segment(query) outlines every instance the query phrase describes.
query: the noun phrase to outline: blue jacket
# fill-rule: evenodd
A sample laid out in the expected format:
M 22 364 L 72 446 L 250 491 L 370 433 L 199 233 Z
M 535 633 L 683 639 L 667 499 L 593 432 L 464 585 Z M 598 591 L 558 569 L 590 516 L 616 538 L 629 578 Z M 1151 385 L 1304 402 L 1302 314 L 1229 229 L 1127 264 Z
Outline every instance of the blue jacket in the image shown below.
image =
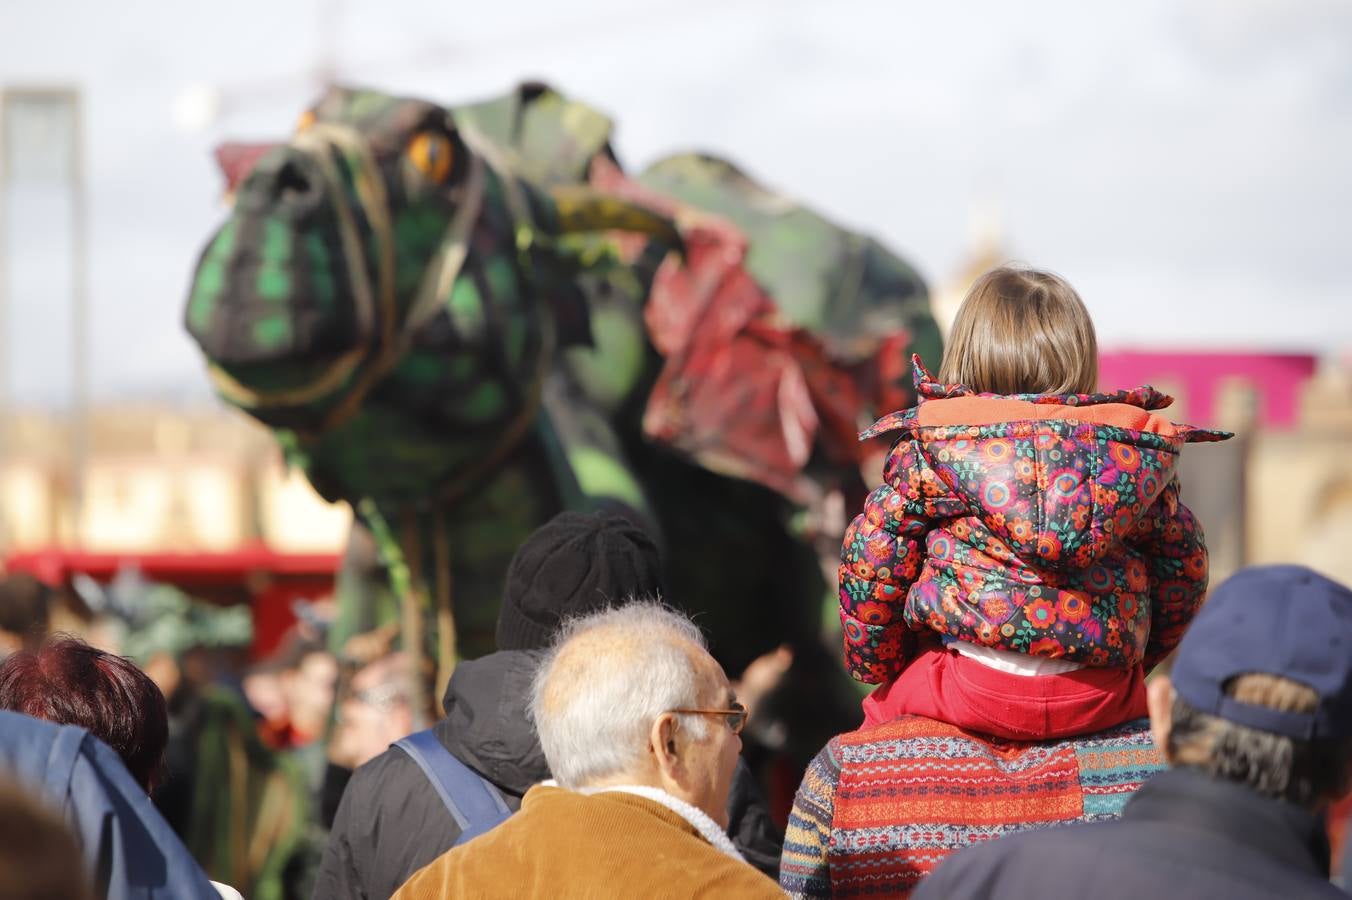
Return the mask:
M 1127 804 L 1120 820 L 1030 831 L 1002 838 L 954 854 L 919 885 L 913 900 L 954 897 L 1044 900 L 1093 897 L 1097 900 L 1140 900 L 1157 897 L 1215 898 L 1219 900 L 1251 900 L 1348 897 L 1328 881 L 1329 849 L 1322 817 L 1295 806 L 1257 794 L 1245 787 L 1181 767 L 1154 775 Z
M 113 900 L 220 900 L 216 890 L 112 750 L 81 728 L 58 725 L 0 709 L 0 775 L 31 791 L 61 812 L 82 848 L 86 870 L 93 878 L 98 895 Z

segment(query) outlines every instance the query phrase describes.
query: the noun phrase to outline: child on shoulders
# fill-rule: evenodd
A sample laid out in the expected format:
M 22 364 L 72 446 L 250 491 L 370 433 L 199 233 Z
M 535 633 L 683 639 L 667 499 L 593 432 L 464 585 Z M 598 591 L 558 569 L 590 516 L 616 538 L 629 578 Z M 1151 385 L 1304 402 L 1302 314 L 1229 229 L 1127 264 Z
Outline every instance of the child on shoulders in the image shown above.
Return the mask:
M 1230 435 L 1175 424 L 1154 413 L 1173 401 L 1151 388 L 1097 394 L 1097 344 L 1092 320 L 1076 291 L 1056 274 L 1008 266 L 990 271 L 973 285 L 956 316 L 938 381 L 915 359 L 918 406 L 880 419 L 863 437 L 896 431 L 883 479 L 846 532 L 838 578 L 847 669 L 859 681 L 883 685 L 864 703 L 868 723 L 916 713 L 988 734 L 1021 739 L 1056 738 L 1091 732 L 1145 715 L 1143 675 L 1175 647 L 1206 593 L 1209 562 L 1201 526 L 1180 498 L 1176 466 L 1184 442 L 1223 440 Z

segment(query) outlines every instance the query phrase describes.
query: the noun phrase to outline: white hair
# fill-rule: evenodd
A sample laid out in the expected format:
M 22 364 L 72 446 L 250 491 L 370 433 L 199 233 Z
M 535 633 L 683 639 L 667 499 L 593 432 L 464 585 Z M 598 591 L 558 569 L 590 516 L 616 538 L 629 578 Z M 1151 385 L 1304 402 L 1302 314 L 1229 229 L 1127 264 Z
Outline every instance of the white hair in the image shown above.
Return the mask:
M 691 650 L 708 651 L 704 636 L 688 618 L 652 599 L 604 610 L 566 622 L 539 666 L 532 688 L 531 713 L 550 771 L 561 786 L 574 789 L 633 768 L 644 755 L 652 723 L 666 711 L 699 705 L 700 680 L 692 664 Z M 707 737 L 707 723 L 700 716 L 680 716 L 681 724 L 697 741 Z

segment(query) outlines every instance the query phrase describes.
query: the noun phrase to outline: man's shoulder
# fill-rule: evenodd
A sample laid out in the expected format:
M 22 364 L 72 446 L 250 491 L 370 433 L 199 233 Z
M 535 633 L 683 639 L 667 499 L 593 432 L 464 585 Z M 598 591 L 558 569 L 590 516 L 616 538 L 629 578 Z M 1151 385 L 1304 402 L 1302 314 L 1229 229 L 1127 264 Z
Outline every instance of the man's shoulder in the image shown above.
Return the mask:
M 488 833 L 442 857 L 438 862 L 450 870 L 474 856 L 477 864 L 490 857 L 502 860 L 518 859 L 539 873 L 546 871 L 565 872 L 580 884 L 591 876 L 587 860 L 606 859 L 609 870 L 602 878 L 620 878 L 635 889 L 645 886 L 654 890 L 668 889 L 673 895 L 708 895 L 748 897 L 783 897 L 776 883 L 747 862 L 715 846 L 693 823 L 664 803 L 645 794 L 622 790 L 585 794 L 551 786 L 535 786 L 524 797 L 522 811 Z M 547 863 L 541 853 L 557 854 Z
M 1012 740 L 971 732 L 950 724 L 920 716 L 906 715 L 840 735 L 827 745 L 818 758 L 848 778 L 882 772 L 879 766 L 906 766 L 915 768 L 914 777 L 927 778 L 935 773 L 934 765 L 975 767 L 1003 778 L 1026 779 L 1030 770 L 1039 768 L 1074 773 L 1081 789 L 1092 783 L 1103 797 L 1085 810 L 1088 819 L 1118 812 L 1125 797 L 1164 765 L 1144 720 L 1132 721 L 1092 734 L 1060 739 L 1038 740 Z M 1064 789 L 1074 791 L 1074 784 L 1065 784 Z
M 412 821 L 444 818 L 451 824 L 453 819 L 428 778 L 408 754 L 396 747 L 392 746 L 355 770 L 345 789 L 341 812 L 350 820 L 354 817 L 362 823 L 361 830 L 380 830 L 378 819 L 391 815 Z M 349 821 L 344 824 L 349 827 L 356 823 Z
M 971 742 L 980 738 L 948 722 L 917 715 L 904 714 L 882 722 L 864 725 L 853 731 L 842 733 L 828 743 L 826 749 L 840 755 L 851 755 L 855 748 L 871 748 L 875 745 L 888 744 L 895 753 L 910 753 L 923 746 L 927 753 L 935 750 L 936 742 L 948 741 Z
M 691 892 L 697 896 L 724 896 L 746 898 L 782 898 L 786 895 L 777 882 L 747 862 L 724 857 L 725 863 L 709 870 L 703 884 L 694 886 Z
M 393 745 L 354 770 L 349 787 L 356 786 L 368 788 L 388 779 L 410 777 L 419 771 L 417 765 L 406 752 Z
M 902 741 L 950 741 L 1000 745 L 1015 748 L 1053 745 L 1095 747 L 1112 744 L 1145 744 L 1151 741 L 1148 718 L 1130 720 L 1096 732 L 1072 737 L 1038 740 L 1016 740 L 992 737 L 969 731 L 952 724 L 923 716 L 907 714 L 884 722 L 863 726 L 857 730 L 840 735 L 831 742 L 841 748 Z
M 320 896 L 320 886 L 329 891 L 323 896 L 387 896 L 418 871 L 452 846 L 460 833 L 459 826 L 424 773 L 408 755 L 393 746 L 356 769 L 344 791 L 321 867 L 316 896 Z

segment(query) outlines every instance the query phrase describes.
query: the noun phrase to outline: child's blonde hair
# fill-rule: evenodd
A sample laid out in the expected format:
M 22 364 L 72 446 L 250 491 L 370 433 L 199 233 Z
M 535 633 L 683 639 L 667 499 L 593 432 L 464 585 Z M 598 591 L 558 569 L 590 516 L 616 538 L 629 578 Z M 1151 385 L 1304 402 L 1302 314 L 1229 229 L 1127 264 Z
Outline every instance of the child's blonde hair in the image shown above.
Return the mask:
M 1097 341 L 1092 320 L 1078 293 L 1063 279 L 1052 273 L 1031 268 L 1002 266 L 984 274 L 970 288 L 956 316 L 946 346 L 939 380 L 966 385 L 980 392 L 1003 394 L 1036 393 L 1091 393 L 1097 389 L 1098 373 Z

